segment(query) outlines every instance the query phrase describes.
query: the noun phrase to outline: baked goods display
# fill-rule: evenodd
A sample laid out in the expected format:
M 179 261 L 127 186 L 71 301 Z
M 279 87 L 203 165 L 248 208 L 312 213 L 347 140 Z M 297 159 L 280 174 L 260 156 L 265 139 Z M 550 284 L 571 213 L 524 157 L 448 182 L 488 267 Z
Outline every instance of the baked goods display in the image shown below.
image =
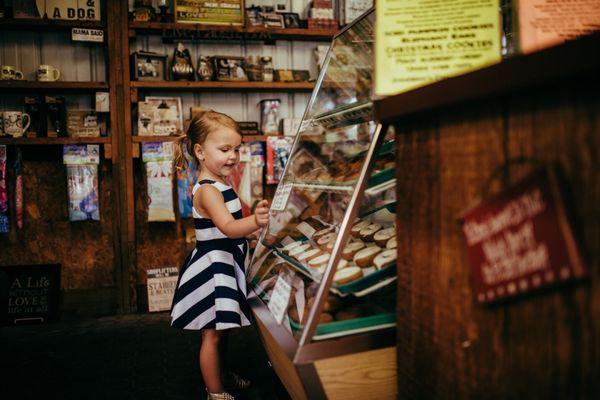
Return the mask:
M 356 265 L 362 268 L 366 268 L 373 265 L 373 261 L 377 255 L 381 252 L 381 248 L 376 245 L 368 246 L 358 251 L 354 256 L 353 260 Z
M 382 229 L 376 232 L 373 237 L 374 240 L 377 245 L 382 247 L 386 247 L 387 242 L 393 237 L 395 237 L 396 233 L 395 227 L 391 227 L 386 229 Z
M 397 257 L 397 253 L 396 249 L 389 249 L 391 250 L 386 250 L 379 253 L 376 256 L 373 260 L 373 263 L 377 269 L 381 269 L 386 266 L 393 262 L 395 262 Z

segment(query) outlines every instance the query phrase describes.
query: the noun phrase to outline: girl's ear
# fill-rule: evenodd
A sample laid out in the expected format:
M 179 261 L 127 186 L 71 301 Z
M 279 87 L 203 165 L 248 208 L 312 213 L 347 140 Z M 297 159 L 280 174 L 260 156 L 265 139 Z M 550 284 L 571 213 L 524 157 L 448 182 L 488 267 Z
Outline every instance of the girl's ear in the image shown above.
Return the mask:
M 202 146 L 199 144 L 194 144 L 193 150 L 194 152 L 194 154 L 199 161 L 204 161 L 204 152 Z

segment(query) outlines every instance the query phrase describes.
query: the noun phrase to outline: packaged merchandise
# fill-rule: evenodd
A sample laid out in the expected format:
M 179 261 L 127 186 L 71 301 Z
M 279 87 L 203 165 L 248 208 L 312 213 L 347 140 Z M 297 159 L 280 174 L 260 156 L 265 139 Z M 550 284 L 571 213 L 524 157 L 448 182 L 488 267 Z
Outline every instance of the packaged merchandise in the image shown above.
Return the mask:
M 173 188 L 172 184 L 173 174 L 173 142 L 151 142 L 142 144 L 142 160 L 146 163 L 146 167 L 148 194 L 148 222 L 163 221 L 171 222 L 175 221 L 173 198 Z
M 194 161 L 188 161 L 186 169 L 177 169 L 176 173 L 177 177 L 177 185 L 178 203 L 179 213 L 181 218 L 192 218 L 193 214 L 192 213 L 193 202 L 192 191 L 193 187 L 197 181 L 199 172 Z
M 63 148 L 63 162 L 67 167 L 68 197 L 69 195 L 69 221 L 100 220 L 99 207 L 98 173 L 99 153 L 99 145 L 65 145 Z
M 290 153 L 293 142 L 293 138 L 289 137 L 269 137 L 267 140 L 267 184 L 273 184 L 278 183 L 282 175 Z
M 9 232 L 8 205 L 7 175 L 6 160 L 7 162 L 6 151 L 6 146 L 0 144 L 0 233 L 5 233 Z

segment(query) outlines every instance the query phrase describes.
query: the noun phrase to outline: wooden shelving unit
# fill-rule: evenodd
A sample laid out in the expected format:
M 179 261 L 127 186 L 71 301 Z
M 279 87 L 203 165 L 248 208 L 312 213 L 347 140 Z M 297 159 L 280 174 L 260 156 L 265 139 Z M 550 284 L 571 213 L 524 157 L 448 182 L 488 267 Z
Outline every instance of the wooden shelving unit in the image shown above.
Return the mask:
M 295 29 L 256 27 L 230 26 L 220 26 L 196 24 L 168 23 L 152 22 L 129 22 L 129 37 L 134 38 L 137 33 L 161 35 L 165 38 L 176 40 L 178 35 L 186 35 L 198 40 L 267 40 L 324 41 L 330 41 L 337 32 L 335 29 Z
M 54 145 L 77 144 L 107 144 L 111 143 L 111 137 L 59 137 L 55 138 L 47 137 L 38 137 L 34 138 L 22 137 L 18 138 L 6 137 L 0 137 L 0 145 Z
M 176 137 L 172 136 L 132 136 L 132 142 L 136 143 L 151 142 L 168 142 L 176 140 Z M 241 137 L 243 142 L 262 141 L 266 141 L 268 137 L 283 137 L 285 136 L 262 135 L 245 135 Z
M 54 20 L 41 18 L 39 19 L 32 19 L 2 18 L 4 19 L 0 19 L 0 30 L 23 30 L 27 29 L 49 31 L 69 30 L 73 28 L 105 29 L 106 25 L 101 21 L 83 21 L 75 20 L 71 21 L 65 20 Z
M 0 81 L 0 91 L 28 90 L 31 91 L 77 91 L 100 90 L 107 90 L 109 87 L 108 83 L 104 82 L 86 81 L 63 81 L 49 82 L 23 81 L 15 80 L 13 81 Z
M 315 84 L 314 82 L 233 82 L 207 81 L 191 82 L 185 81 L 131 81 L 131 87 L 139 89 L 168 90 L 172 89 L 177 90 L 205 90 L 236 91 L 312 91 Z

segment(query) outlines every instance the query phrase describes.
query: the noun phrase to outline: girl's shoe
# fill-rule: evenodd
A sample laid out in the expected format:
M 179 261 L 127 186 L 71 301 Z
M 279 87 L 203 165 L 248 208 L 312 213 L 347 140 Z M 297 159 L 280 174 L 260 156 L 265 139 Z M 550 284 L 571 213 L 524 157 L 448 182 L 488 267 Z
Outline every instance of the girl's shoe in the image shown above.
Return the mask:
M 235 400 L 234 396 L 226 392 L 220 393 L 211 393 L 207 391 L 207 400 Z
M 243 378 L 237 374 L 232 372 L 228 372 L 224 380 L 224 384 L 228 389 L 237 390 L 242 390 L 247 389 L 251 385 L 251 381 L 247 379 Z

